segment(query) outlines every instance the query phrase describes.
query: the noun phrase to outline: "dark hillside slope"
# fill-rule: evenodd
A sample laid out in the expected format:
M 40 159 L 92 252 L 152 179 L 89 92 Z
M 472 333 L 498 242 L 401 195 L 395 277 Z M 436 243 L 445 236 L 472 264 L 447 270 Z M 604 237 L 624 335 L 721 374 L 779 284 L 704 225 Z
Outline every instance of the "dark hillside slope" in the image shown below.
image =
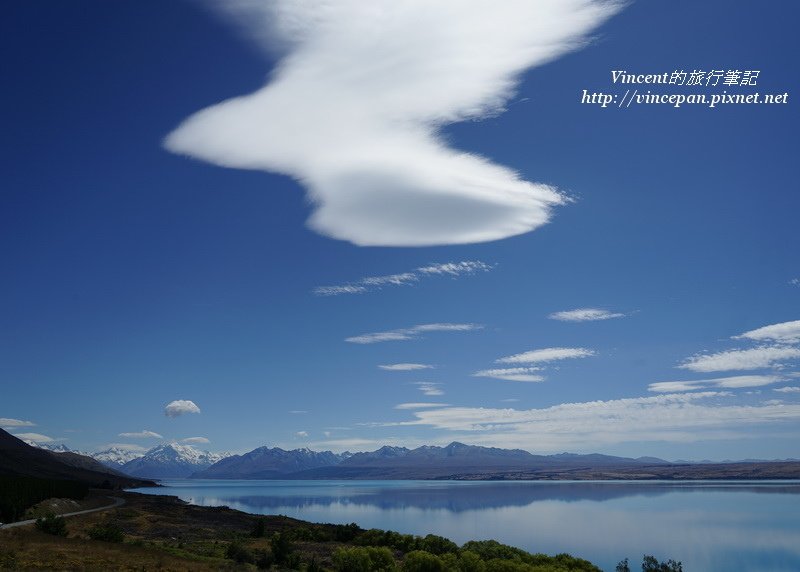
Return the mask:
M 93 487 L 121 488 L 149 486 L 156 486 L 153 482 L 129 477 L 106 467 L 90 458 L 73 453 L 55 453 L 33 447 L 0 428 L 0 475 L 11 476 L 22 476 L 52 479 L 77 481 Z

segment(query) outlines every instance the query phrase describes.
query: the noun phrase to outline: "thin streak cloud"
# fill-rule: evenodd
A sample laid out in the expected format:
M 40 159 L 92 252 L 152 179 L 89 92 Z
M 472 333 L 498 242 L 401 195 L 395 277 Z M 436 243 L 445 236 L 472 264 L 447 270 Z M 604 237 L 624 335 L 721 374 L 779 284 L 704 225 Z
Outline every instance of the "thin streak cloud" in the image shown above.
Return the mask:
M 554 320 L 572 322 L 599 321 L 617 318 L 625 317 L 624 313 L 614 313 L 607 310 L 594 308 L 581 308 L 577 309 L 552 313 L 548 317 Z
M 413 271 L 389 275 L 366 277 L 351 283 L 340 285 L 316 287 L 312 292 L 319 296 L 335 296 L 345 294 L 360 294 L 379 289 L 385 286 L 398 286 L 411 285 L 419 282 L 423 278 L 438 276 L 448 276 L 454 278 L 479 272 L 489 272 L 493 266 L 480 261 L 463 261 L 459 262 L 438 263 L 417 268 Z
M 391 341 L 405 341 L 419 338 L 423 333 L 432 332 L 461 332 L 482 329 L 483 326 L 476 324 L 440 323 L 418 325 L 408 328 L 373 333 L 369 333 L 351 337 L 345 339 L 347 342 L 359 344 L 370 344 Z
M 495 363 L 508 364 L 521 364 L 544 363 L 561 360 L 590 357 L 597 354 L 594 350 L 583 348 L 576 348 L 554 347 L 533 350 L 497 359 Z

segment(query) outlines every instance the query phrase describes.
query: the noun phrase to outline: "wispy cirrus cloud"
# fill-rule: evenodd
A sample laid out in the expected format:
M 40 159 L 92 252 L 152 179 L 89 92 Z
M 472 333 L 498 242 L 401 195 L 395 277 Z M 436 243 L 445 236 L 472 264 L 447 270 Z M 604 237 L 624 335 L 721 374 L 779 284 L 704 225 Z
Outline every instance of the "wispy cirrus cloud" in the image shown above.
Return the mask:
M 0 418 L 0 427 L 5 428 L 3 429 L 22 427 L 31 427 L 37 425 L 30 421 L 22 420 L 11 418 Z
M 192 444 L 209 444 L 210 440 L 205 437 L 198 436 L 196 437 L 191 437 L 185 438 L 180 440 L 181 443 Z
M 418 402 L 413 403 L 402 403 L 395 406 L 394 408 L 400 410 L 413 410 L 444 407 L 448 406 L 448 404 L 442 403 Z
M 469 407 L 441 407 L 412 410 L 413 420 L 407 422 L 387 424 L 413 426 L 422 425 L 448 432 L 448 438 L 476 444 L 528 448 L 535 442 L 537 451 L 558 450 L 589 450 L 610 444 L 643 441 L 686 442 L 722 439 L 740 439 L 752 436 L 752 428 L 757 427 L 763 431 L 780 430 L 781 424 L 800 422 L 800 404 L 782 404 L 739 405 L 729 401 L 735 398 L 729 392 L 706 391 L 691 393 L 673 393 L 654 396 L 559 404 L 551 407 L 524 410 Z
M 434 366 L 426 364 L 412 363 L 395 363 L 397 364 L 378 365 L 378 368 L 389 371 L 415 371 L 427 369 L 433 369 Z
M 760 328 L 745 332 L 739 336 L 735 336 L 734 339 L 747 339 L 759 342 L 773 342 L 794 344 L 800 342 L 800 320 L 786 322 L 769 325 Z
M 175 400 L 166 405 L 164 411 L 166 416 L 174 418 L 186 414 L 197 414 L 201 412 L 199 407 L 191 400 Z
M 467 323 L 432 323 L 413 326 L 414 327 L 364 334 L 347 338 L 346 337 L 345 341 L 358 344 L 368 344 L 392 341 L 405 341 L 419 338 L 422 334 L 430 332 L 458 332 L 471 331 L 482 329 L 482 325 Z
M 542 368 L 534 367 L 517 367 L 513 368 L 500 368 L 483 370 L 473 373 L 472 376 L 477 377 L 482 377 L 493 378 L 503 380 L 525 382 L 541 382 L 545 380 L 545 377 L 537 373 Z
M 50 443 L 56 441 L 55 439 L 43 434 L 31 432 L 26 432 L 24 433 L 15 433 L 14 436 L 25 441 L 29 441 L 37 443 Z
M 148 430 L 144 430 L 137 432 L 126 432 L 118 434 L 119 437 L 128 438 L 152 438 L 163 439 L 163 436 L 155 432 Z
M 488 272 L 495 266 L 479 261 L 462 261 L 458 262 L 438 263 L 416 268 L 412 271 L 396 274 L 366 277 L 350 283 L 340 285 L 316 287 L 312 292 L 319 296 L 333 296 L 345 294 L 360 294 L 379 289 L 385 286 L 396 286 L 411 285 L 419 282 L 422 278 L 434 276 L 445 276 L 456 277 L 474 274 L 478 272 Z
M 723 371 L 746 370 L 775 367 L 787 361 L 800 358 L 800 348 L 782 346 L 764 346 L 741 350 L 729 350 L 711 354 L 698 354 L 689 358 L 682 363 L 679 368 L 703 373 Z
M 758 387 L 783 381 L 783 378 L 773 375 L 744 375 L 702 380 L 657 382 L 649 385 L 647 390 L 658 393 L 690 391 L 712 387 L 733 389 L 740 388 Z
M 321 234 L 360 245 L 411 246 L 484 242 L 529 232 L 550 221 L 552 208 L 569 200 L 548 185 L 525 181 L 513 170 L 474 154 L 451 149 L 438 132 L 446 124 L 498 114 L 512 95 L 523 72 L 586 45 L 589 33 L 621 8 L 624 3 L 605 0 L 544 0 L 487 4 L 476 0 L 442 0 L 435 2 L 294 1 L 217 0 L 212 4 L 242 24 L 250 36 L 280 58 L 266 86 L 253 93 L 236 97 L 196 112 L 165 138 L 166 149 L 230 168 L 255 169 L 286 174 L 305 185 L 314 211 L 306 224 Z
M 779 388 L 774 388 L 773 391 L 781 393 L 800 393 L 800 387 L 796 386 L 787 386 Z
M 440 387 L 441 384 L 437 383 L 429 382 L 416 382 L 414 383 L 423 394 L 427 396 L 439 396 L 444 395 L 444 391 Z
M 585 348 L 552 347 L 533 350 L 497 359 L 495 363 L 506 364 L 522 364 L 545 363 L 559 360 L 581 358 L 596 356 L 596 351 Z
M 611 312 L 607 310 L 595 308 L 580 308 L 572 310 L 555 312 L 547 316 L 553 320 L 573 322 L 599 321 L 617 318 L 625 317 L 625 314 Z

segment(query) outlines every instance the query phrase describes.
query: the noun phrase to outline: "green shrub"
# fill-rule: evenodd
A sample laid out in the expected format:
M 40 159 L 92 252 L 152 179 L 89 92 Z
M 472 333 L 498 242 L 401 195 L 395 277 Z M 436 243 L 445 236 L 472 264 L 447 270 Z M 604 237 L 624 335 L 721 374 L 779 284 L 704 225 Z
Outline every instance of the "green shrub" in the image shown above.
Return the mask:
M 120 527 L 113 523 L 107 523 L 105 524 L 97 524 L 89 528 L 87 532 L 91 539 L 109 542 L 123 542 L 124 538 L 124 534 Z
M 455 543 L 448 539 L 443 537 L 431 534 L 429 534 L 421 540 L 421 550 L 437 555 L 440 555 L 448 553 L 455 553 L 458 551 L 458 547 Z
M 445 566 L 441 559 L 435 555 L 425 551 L 416 550 L 406 554 L 403 564 L 403 572 L 445 572 Z
M 266 518 L 259 518 L 254 525 L 253 529 L 251 532 L 251 536 L 255 538 L 263 538 L 266 534 Z
M 280 564 L 287 564 L 290 556 L 294 551 L 294 547 L 286 533 L 275 533 L 270 540 L 270 546 L 275 563 Z
M 226 558 L 233 560 L 236 562 L 241 564 L 246 563 L 255 563 L 255 557 L 253 553 L 239 541 L 234 541 L 226 548 Z
M 48 513 L 44 518 L 38 518 L 35 524 L 36 528 L 41 531 L 53 535 L 65 537 L 67 536 L 66 522 L 63 517 L 57 516 L 52 513 Z
M 333 561 L 335 570 L 342 572 L 391 572 L 397 569 L 392 553 L 388 548 L 382 547 L 354 547 L 352 548 L 340 548 L 333 554 Z

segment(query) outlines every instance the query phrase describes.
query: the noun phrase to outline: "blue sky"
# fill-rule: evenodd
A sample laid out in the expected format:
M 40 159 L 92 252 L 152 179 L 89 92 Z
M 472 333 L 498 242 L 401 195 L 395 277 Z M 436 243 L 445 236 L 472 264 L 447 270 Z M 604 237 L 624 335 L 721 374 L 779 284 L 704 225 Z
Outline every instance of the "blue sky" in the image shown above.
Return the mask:
M 633 2 L 621 8 L 586 1 L 504 4 L 489 11 L 478 3 L 389 3 L 367 11 L 361 2 L 343 2 L 325 11 L 310 3 L 245 3 L 126 1 L 18 1 L 8 2 L 0 25 L 2 206 L 0 210 L 0 384 L 0 419 L 11 432 L 91 451 L 118 442 L 134 448 L 187 438 L 209 450 L 245 451 L 261 445 L 364 451 L 384 445 L 444 444 L 453 440 L 547 453 L 567 451 L 698 459 L 800 457 L 800 267 L 798 263 L 797 120 L 796 5 L 791 2 Z M 787 104 L 601 106 L 580 103 L 583 90 L 622 95 L 630 88 L 668 94 L 789 94 Z M 715 69 L 759 71 L 756 86 L 614 85 L 611 70 L 642 74 Z

